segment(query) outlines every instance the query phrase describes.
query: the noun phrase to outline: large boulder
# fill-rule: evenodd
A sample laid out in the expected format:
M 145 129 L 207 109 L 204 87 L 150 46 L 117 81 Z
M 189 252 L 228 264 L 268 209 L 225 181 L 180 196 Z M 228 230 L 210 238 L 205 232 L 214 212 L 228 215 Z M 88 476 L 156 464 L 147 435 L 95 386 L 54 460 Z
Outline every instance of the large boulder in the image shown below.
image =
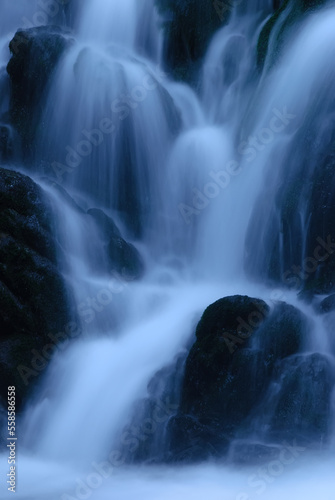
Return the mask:
M 218 390 L 226 379 L 227 370 L 236 356 L 250 344 L 251 336 L 268 314 L 269 308 L 263 301 L 243 296 L 234 296 L 221 299 L 207 308 L 199 322 L 196 331 L 196 341 L 191 349 L 187 360 L 181 409 L 186 413 L 195 413 L 198 417 L 207 416 L 210 407 L 210 413 L 221 415 L 221 403 L 218 398 Z
M 10 119 L 20 135 L 22 142 L 22 151 L 24 159 L 28 161 L 32 158 L 34 149 L 34 142 L 37 132 L 39 122 L 43 109 L 43 102 L 52 75 L 63 53 L 74 42 L 67 31 L 55 26 L 42 26 L 23 30 L 18 30 L 9 45 L 12 56 L 7 66 L 7 71 L 10 77 L 11 85 Z
M 28 177 L 17 172 L 0 168 L 0 296 L 1 388 L 1 395 L 6 398 L 7 386 L 16 386 L 17 407 L 19 409 L 35 385 L 51 357 L 49 351 L 44 360 L 44 366 L 41 359 L 35 362 L 40 364 L 32 367 L 32 361 L 37 351 L 51 343 L 48 335 L 63 331 L 70 321 L 72 316 L 69 306 L 69 298 L 66 285 L 57 268 L 56 253 L 56 243 L 52 233 L 52 211 L 41 188 Z
M 276 302 L 271 310 L 264 301 L 244 296 L 233 296 L 218 300 L 206 309 L 197 326 L 195 342 L 187 354 L 188 347 L 177 356 L 173 363 L 159 371 L 148 384 L 148 396 L 136 403 L 131 420 L 125 427 L 121 437 L 118 451 L 126 462 L 173 463 L 178 462 L 191 463 L 212 459 L 221 460 L 225 457 L 241 464 L 262 463 L 277 458 L 283 444 L 295 442 L 304 447 L 307 443 L 311 447 L 326 443 L 330 435 L 331 395 L 334 388 L 335 374 L 334 368 L 327 355 L 303 353 L 303 349 L 310 332 L 310 324 L 305 315 L 294 307 L 282 302 Z
M 251 343 L 256 331 L 269 315 L 269 308 L 264 301 L 243 296 L 233 296 L 221 299 L 208 307 L 202 316 L 196 329 L 196 340 L 187 357 L 181 395 L 181 401 L 178 414 L 169 421 L 170 448 L 169 453 L 170 460 L 201 460 L 209 456 L 220 456 L 225 452 L 235 429 L 239 426 L 255 402 L 253 398 L 258 395 L 260 387 L 255 387 L 248 393 L 249 381 L 253 376 L 254 368 L 258 366 L 259 352 L 250 349 Z M 264 371 L 262 366 L 260 371 Z
M 170 447 L 168 456 L 169 460 L 183 460 L 192 461 L 222 457 L 237 436 L 247 436 L 253 421 L 258 418 L 272 382 L 279 374 L 285 373 L 285 362 L 300 352 L 305 337 L 308 332 L 309 324 L 305 316 L 292 306 L 278 302 L 271 311 L 264 301 L 242 296 L 234 296 L 221 299 L 207 308 L 198 324 L 196 331 L 196 340 L 187 357 L 182 386 L 180 405 L 177 414 L 170 419 L 168 429 Z M 305 425 L 309 427 L 306 419 Z

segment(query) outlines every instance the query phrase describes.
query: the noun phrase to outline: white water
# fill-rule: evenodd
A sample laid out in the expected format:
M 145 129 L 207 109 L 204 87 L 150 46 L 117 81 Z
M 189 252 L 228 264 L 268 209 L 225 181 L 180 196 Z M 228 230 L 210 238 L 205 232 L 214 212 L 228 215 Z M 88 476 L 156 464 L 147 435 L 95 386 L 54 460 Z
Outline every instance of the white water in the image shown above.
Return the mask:
M 333 50 L 335 11 L 329 11 L 312 20 L 273 76 L 263 82 L 251 104 L 251 97 L 255 91 L 252 74 L 254 64 L 250 42 L 256 21 L 241 18 L 240 29 L 234 21 L 215 36 L 204 65 L 201 98 L 186 86 L 169 81 L 158 67 L 160 36 L 151 22 L 149 31 L 159 50 L 152 50 L 152 42 L 140 44 L 143 19 L 156 20 L 151 1 L 146 1 L 141 8 L 135 0 L 122 1 L 89 0 L 81 12 L 78 29 L 80 41 L 63 60 L 54 78 L 49 105 L 45 111 L 46 131 L 41 140 L 41 157 L 49 156 L 64 164 L 68 146 L 75 149 L 83 137 L 83 130 L 96 129 L 103 118 L 117 119 L 118 133 L 114 138 L 106 134 L 101 145 L 74 167 L 69 165 L 62 181 L 67 188 L 74 191 L 85 207 L 101 206 L 119 221 L 126 234 L 133 233 L 124 214 L 127 208 L 119 183 L 126 159 L 121 156 L 124 146 L 122 133 L 130 134 L 131 168 L 123 180 L 127 186 L 134 184 L 144 222 L 144 234 L 138 243 L 151 269 L 141 282 L 115 286 L 112 302 L 97 312 L 93 322 L 83 326 L 83 333 L 65 350 L 56 355 L 46 375 L 45 382 L 20 423 L 22 436 L 19 459 L 18 498 L 24 500 L 83 498 L 127 500 L 133 499 L 202 498 L 247 500 L 263 495 L 270 500 L 298 498 L 332 500 L 334 487 L 332 476 L 333 456 L 313 460 L 301 455 L 277 477 L 271 476 L 264 490 L 249 485 L 250 476 L 259 474 L 258 469 L 237 469 L 233 467 L 204 465 L 181 469 L 115 467 L 111 478 L 101 478 L 86 496 L 75 491 L 80 477 L 85 483 L 95 470 L 91 461 L 101 461 L 110 453 L 131 412 L 133 403 L 147 393 L 147 384 L 154 374 L 184 349 L 202 312 L 208 304 L 221 297 L 238 293 L 262 297 L 270 303 L 277 296 L 273 291 L 249 282 L 244 275 L 245 238 L 252 210 L 270 167 L 279 174 L 281 154 L 291 143 L 298 128 L 303 126 L 305 109 L 309 106 L 311 90 L 320 92 Z M 94 273 L 94 263 L 106 259 L 94 228 L 48 187 L 58 215 L 58 237 L 65 253 L 64 271 L 74 291 L 77 305 L 111 287 L 111 279 Z M 176 139 L 169 132 L 170 117 L 157 86 L 140 101 L 133 101 L 124 120 L 109 105 L 140 86 L 148 75 L 154 78 L 173 99 L 181 115 L 181 131 Z M 241 142 L 270 126 L 274 108 L 282 112 L 286 105 L 289 113 L 297 115 L 285 128 L 273 134 L 273 139 L 249 162 L 239 148 Z M 180 203 L 191 206 L 195 193 L 212 193 L 209 184 L 223 169 L 226 173 L 220 187 L 206 203 L 201 197 L 187 224 L 180 213 Z M 218 62 L 232 47 L 242 52 L 234 78 L 227 82 Z M 325 331 L 320 345 L 313 339 L 311 344 L 316 351 L 326 352 L 329 346 Z M 287 293 L 278 297 L 297 304 L 297 300 Z M 247 121 L 243 117 L 250 105 L 252 110 Z
M 58 462 L 45 463 L 30 457 L 22 457 L 21 464 L 20 488 L 24 494 L 17 493 L 16 498 L 34 500 L 68 500 L 90 498 L 94 500 L 127 500 L 138 498 L 145 500 L 195 499 L 202 500 L 207 497 L 216 500 L 253 500 L 259 498 L 275 500 L 303 498 L 307 500 L 313 500 L 317 497 L 323 500 L 333 500 L 334 490 L 334 481 L 333 477 L 334 461 L 326 458 L 316 457 L 307 461 L 302 456 L 275 477 L 268 474 L 264 480 L 268 465 L 262 471 L 259 467 L 240 470 L 230 467 L 222 467 L 207 465 L 179 468 L 114 468 L 112 473 L 106 468 L 106 478 L 94 479 L 97 470 L 93 467 L 84 472 L 65 467 Z M 5 494 L 5 498 L 12 498 Z

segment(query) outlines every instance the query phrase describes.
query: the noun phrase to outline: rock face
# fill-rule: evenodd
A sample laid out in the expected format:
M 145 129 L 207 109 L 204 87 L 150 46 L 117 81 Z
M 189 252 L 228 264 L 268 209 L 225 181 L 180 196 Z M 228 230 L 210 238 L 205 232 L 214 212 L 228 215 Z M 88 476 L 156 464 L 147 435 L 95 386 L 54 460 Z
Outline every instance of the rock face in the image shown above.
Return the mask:
M 297 137 L 283 159 L 285 183 L 269 189 L 268 194 L 259 199 L 254 208 L 247 238 L 247 246 L 252 249 L 262 238 L 264 250 L 257 256 L 253 251 L 246 255 L 246 270 L 254 277 L 263 281 L 278 282 L 290 288 L 301 292 L 301 297 L 309 300 L 316 294 L 330 294 L 335 288 L 335 221 L 333 216 L 335 208 L 335 157 L 334 150 L 335 130 L 333 122 L 325 120 L 326 109 L 321 115 L 323 122 L 317 115 L 312 103 L 304 124 L 297 133 Z M 297 141 L 303 141 L 306 145 L 305 150 L 299 158 L 296 152 Z M 260 228 L 261 234 L 253 229 L 256 227 Z
M 213 34 L 228 21 L 232 9 L 227 2 L 216 0 L 200 0 L 196 2 L 192 0 L 156 0 L 157 5 L 162 14 L 166 17 L 165 28 L 166 32 L 165 51 L 165 57 L 168 68 L 173 74 L 175 78 L 190 81 L 194 75 L 194 71 L 198 68 L 198 64 L 204 55 Z
M 311 447 L 321 445 L 327 442 L 331 428 L 331 398 L 334 387 L 334 370 L 332 364 L 327 356 L 316 353 L 305 355 L 297 355 L 284 360 L 276 374 L 275 382 L 279 388 L 278 392 L 274 390 L 263 406 L 264 413 L 268 415 L 263 421 L 268 430 L 267 435 L 271 441 L 295 440 L 299 443 L 303 444 L 308 442 Z
M 246 269 L 251 276 L 264 282 L 278 282 L 301 293 L 301 297 L 307 300 L 312 300 L 314 295 L 329 294 L 335 291 L 335 221 L 333 216 L 335 208 L 335 153 L 334 149 L 335 133 L 334 117 L 335 107 L 333 98 L 334 92 L 334 78 L 331 65 L 329 72 L 325 70 L 320 82 L 314 85 L 320 85 L 321 100 L 310 99 L 304 110 L 303 120 L 296 114 L 292 121 L 294 136 L 288 148 L 282 151 L 280 179 L 286 179 L 275 186 L 269 175 L 266 180 L 267 194 L 263 193 L 254 207 L 247 238 L 247 248 L 252 250 L 246 254 Z M 281 44 L 285 41 L 287 56 L 290 51 L 290 36 L 299 34 L 302 22 L 315 11 L 324 5 L 324 1 L 304 2 L 300 0 L 286 2 L 282 7 L 282 15 L 272 18 L 273 26 L 265 25 L 259 41 L 259 47 L 264 42 L 267 51 L 268 42 L 264 38 L 266 30 L 270 27 L 271 49 L 265 70 L 280 57 Z M 302 71 L 307 70 L 313 63 L 302 55 Z M 263 247 L 258 254 L 252 251 L 261 239 Z M 316 62 L 319 56 L 317 46 L 315 53 L 310 55 Z M 274 150 L 269 161 L 276 161 Z M 295 113 L 293 101 L 290 112 Z M 300 144 L 304 145 L 303 150 L 298 151 Z M 315 88 L 315 94 L 320 93 Z
M 7 71 L 10 77 L 11 85 L 10 119 L 20 135 L 22 142 L 22 153 L 24 158 L 27 162 L 32 158 L 34 147 L 34 142 L 40 117 L 43 110 L 43 98 L 53 72 L 64 51 L 72 44 L 72 39 L 61 28 L 53 26 L 43 26 L 24 30 L 18 30 L 9 45 L 12 56 L 7 66 Z
M 1 362 L 1 394 L 6 395 L 8 385 L 15 385 L 17 389 L 17 404 L 19 408 L 38 379 L 39 371 L 32 366 L 33 350 L 38 350 L 50 343 L 49 333 L 54 334 L 63 330 L 70 320 L 67 291 L 62 277 L 56 269 L 56 245 L 52 232 L 51 218 L 52 213 L 41 189 L 29 177 L 10 170 L 0 169 L 0 300 Z M 25 380 L 23 372 L 17 369 L 21 365 L 32 371 Z M 44 361 L 44 366 L 40 365 L 42 372 L 51 356 L 48 356 Z

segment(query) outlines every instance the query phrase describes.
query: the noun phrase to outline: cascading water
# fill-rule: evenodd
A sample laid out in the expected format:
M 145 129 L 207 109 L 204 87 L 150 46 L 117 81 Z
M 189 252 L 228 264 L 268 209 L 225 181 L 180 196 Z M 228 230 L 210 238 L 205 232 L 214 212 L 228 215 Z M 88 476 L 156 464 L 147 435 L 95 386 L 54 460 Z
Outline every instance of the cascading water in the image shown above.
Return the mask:
M 119 444 L 126 424 L 140 426 L 146 412 L 134 415 L 134 404 L 148 395 L 148 385 L 163 367 L 170 367 L 162 378 L 163 390 L 155 388 L 157 394 L 179 392 L 183 370 L 175 370 L 179 360 L 185 358 L 197 322 L 207 305 L 224 296 L 239 294 L 261 297 L 273 307 L 276 299 L 287 301 L 305 314 L 307 335 L 299 355 L 288 359 L 284 373 L 273 377 L 266 396 L 266 404 L 253 415 L 247 432 L 260 444 L 275 439 L 269 430 L 283 399 L 283 388 L 290 384 L 289 374 L 298 379 L 293 388 L 300 395 L 326 364 L 330 380 L 334 375 L 334 342 L 329 333 L 333 317 L 322 320 L 308 304 L 301 305 L 294 291 L 276 290 L 256 283 L 274 278 L 266 275 L 274 234 L 278 231 L 279 276 L 286 271 L 285 251 L 293 245 L 281 230 L 281 216 L 271 204 L 292 166 L 303 149 L 302 134 L 310 127 L 315 135 L 327 120 L 333 92 L 333 71 L 327 67 L 333 53 L 335 10 L 331 7 L 308 20 L 274 69 L 265 71 L 261 79 L 256 73 L 255 44 L 264 15 L 270 14 L 272 1 L 258 2 L 253 8 L 237 3 L 229 24 L 215 34 L 203 65 L 198 94 L 187 85 L 171 81 L 160 67 L 162 41 L 154 2 L 90 0 L 79 6 L 74 24 L 77 38 L 56 67 L 43 111 L 34 161 L 34 174 L 53 206 L 59 265 L 71 291 L 78 320 L 71 332 L 72 339 L 54 356 L 43 383 L 26 409 L 21 422 L 20 475 L 18 481 L 18 498 L 24 500 L 84 498 L 127 500 L 136 496 L 146 500 L 185 497 L 223 499 L 250 499 L 264 492 L 270 500 L 299 494 L 312 499 L 317 492 L 310 478 L 311 470 L 318 476 L 317 493 L 323 500 L 330 500 L 333 486 L 330 459 L 302 457 L 301 446 L 282 477 L 273 484 L 251 468 L 240 472 L 231 465 L 198 465 L 179 471 L 164 467 L 148 469 L 127 468 Z M 118 238 L 128 238 L 142 255 L 145 276 L 138 281 L 110 271 L 108 252 L 92 210 L 101 209 L 118 224 Z M 301 245 L 291 250 L 298 265 L 307 256 L 305 232 L 309 222 L 308 208 L 301 199 L 297 216 Z M 113 452 L 113 475 L 105 459 Z M 334 415 L 330 407 L 326 425 L 332 426 Z M 169 415 L 173 415 L 179 402 L 173 401 Z M 99 471 L 99 485 L 90 478 Z M 43 176 L 51 177 L 59 186 L 53 186 Z M 300 413 L 292 411 L 292 426 Z M 251 349 L 260 350 L 257 337 Z M 155 452 L 164 444 L 155 440 Z M 315 383 L 312 396 L 322 388 Z M 319 97 L 311 107 L 311 94 Z M 312 176 L 312 165 L 303 174 Z M 157 436 L 164 440 L 165 427 Z M 235 438 L 245 439 L 244 430 Z M 134 448 L 134 441 L 122 444 Z M 329 395 L 329 407 L 335 398 Z M 70 200 L 63 187 L 72 195 Z

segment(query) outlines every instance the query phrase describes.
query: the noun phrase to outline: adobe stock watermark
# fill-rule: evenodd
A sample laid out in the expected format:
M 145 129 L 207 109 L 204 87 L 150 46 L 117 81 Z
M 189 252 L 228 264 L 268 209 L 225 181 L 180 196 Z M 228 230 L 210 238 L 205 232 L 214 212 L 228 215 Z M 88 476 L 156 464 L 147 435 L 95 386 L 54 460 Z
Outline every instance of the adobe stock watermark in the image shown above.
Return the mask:
M 270 308 L 262 302 L 255 300 L 253 302 L 255 309 L 249 313 L 247 318 L 243 318 L 240 316 L 236 317 L 237 323 L 236 334 L 224 331 L 222 333 L 222 338 L 227 346 L 230 354 L 233 354 L 239 346 L 243 345 L 251 336 L 268 316 L 270 312 Z M 268 300 L 272 302 L 276 302 L 285 300 L 286 296 L 282 290 L 278 289 L 273 289 L 270 294 Z
M 72 0 L 38 0 L 37 4 L 41 9 L 35 12 L 31 19 L 24 17 L 22 19 L 23 24 L 22 28 L 25 29 L 48 24 L 55 19 L 60 12 L 64 6 L 68 5 Z
M 304 280 L 307 280 L 309 276 L 315 272 L 320 264 L 324 262 L 335 253 L 335 240 L 330 233 L 325 240 L 317 236 L 316 241 L 320 244 L 313 250 L 313 256 L 304 258 L 301 266 L 292 265 L 290 269 L 283 273 L 282 277 L 282 281 L 294 288 L 299 289 L 302 285 Z M 267 309 L 255 300 L 255 310 L 250 313 L 247 318 L 237 317 L 238 324 L 235 335 L 229 332 L 223 331 L 222 338 L 226 344 L 231 354 L 233 354 L 239 346 L 243 345 L 250 337 L 255 330 L 266 317 L 268 313 Z M 269 299 L 272 301 L 282 301 L 287 298 L 283 291 L 275 289 L 271 293 Z
M 141 443 L 145 441 L 156 432 L 158 425 L 167 421 L 175 412 L 180 405 L 171 402 L 169 397 L 166 397 L 164 401 L 158 399 L 153 409 L 152 416 L 147 418 L 138 426 L 132 426 L 129 430 L 124 431 L 121 437 L 121 444 L 126 446 L 125 451 L 114 450 L 109 453 L 107 460 L 98 463 L 93 461 L 91 464 L 92 470 L 84 479 L 76 477 L 73 493 L 64 493 L 60 496 L 60 500 L 88 500 L 92 495 L 94 491 L 101 487 L 104 481 L 112 476 L 114 469 L 123 466 L 126 462 L 128 453 L 134 453 L 139 447 Z
M 225 168 L 219 171 L 212 170 L 208 173 L 212 181 L 205 184 L 201 190 L 197 188 L 192 188 L 193 196 L 191 204 L 179 203 L 178 209 L 185 223 L 190 224 L 193 216 L 198 215 L 209 206 L 211 201 L 219 196 L 227 187 L 230 183 L 232 177 L 238 176 L 242 170 L 241 163 L 235 160 L 227 161 Z M 288 112 L 286 105 L 281 112 L 277 107 L 272 110 L 273 115 L 269 123 L 268 127 L 262 128 L 255 136 L 249 136 L 247 140 L 241 141 L 237 149 L 238 153 L 243 156 L 246 162 L 251 163 L 257 158 L 258 154 L 266 149 L 274 140 L 276 136 L 285 130 L 286 128 L 296 116 Z
M 290 269 L 284 272 L 282 276 L 282 281 L 293 288 L 300 288 L 305 280 L 318 269 L 319 265 L 328 259 L 335 253 L 335 240 L 330 233 L 324 241 L 320 236 L 315 239 L 320 244 L 314 248 L 313 256 L 306 257 L 303 261 L 301 266 L 292 265 Z
M 56 333 L 50 333 L 46 336 L 51 340 L 40 349 L 31 349 L 32 359 L 31 357 L 30 366 L 19 364 L 17 369 L 24 384 L 28 386 L 31 378 L 37 377 L 48 366 L 50 361 L 58 350 L 62 351 L 67 348 L 71 340 L 77 338 L 83 333 L 82 326 L 75 321 L 71 321 L 65 325 L 63 331 Z M 94 297 L 89 297 L 77 305 L 77 311 L 81 319 L 87 324 L 91 323 L 95 319 L 96 315 L 102 312 L 114 300 L 114 295 L 122 293 L 129 286 L 128 282 L 122 281 L 118 278 L 111 280 L 109 284 L 105 287 L 98 291 Z
M 213 6 L 221 22 L 222 22 L 226 19 L 226 15 L 230 13 L 233 9 L 241 4 L 244 0 L 213 0 Z
M 247 482 L 249 488 L 248 492 L 241 492 L 236 495 L 236 500 L 250 500 L 256 496 L 262 495 L 272 483 L 286 471 L 288 467 L 294 463 L 307 449 L 306 447 L 298 446 L 295 440 L 291 445 L 287 442 L 283 442 L 277 458 L 271 461 L 267 464 L 261 467 L 253 474 L 248 477 Z
M 22 25 L 20 28 L 22 30 L 33 28 L 50 24 L 57 16 L 63 7 L 70 3 L 72 0 L 38 0 L 37 4 L 41 10 L 37 10 L 33 15 L 31 19 L 25 17 L 21 17 Z M 20 50 L 19 47 L 28 43 L 28 39 L 22 34 L 19 31 L 12 41 L 10 46 L 13 53 L 17 54 Z
M 101 119 L 95 128 L 90 130 L 84 129 L 80 132 L 82 137 L 75 146 L 66 145 L 66 154 L 64 163 L 54 161 L 51 165 L 53 171 L 59 183 L 63 182 L 63 176 L 65 173 L 70 174 L 81 165 L 84 159 L 88 157 L 98 148 L 103 144 L 107 137 L 110 137 L 116 133 L 121 122 L 125 120 L 145 101 L 149 94 L 157 89 L 159 85 L 158 81 L 152 74 L 148 73 L 142 77 L 141 83 L 132 88 L 127 94 L 123 93 L 117 98 L 113 100 L 110 106 L 111 113 L 114 118 L 113 120 L 110 116 L 106 116 Z M 159 70 L 157 74 L 159 78 L 167 75 Z
M 269 308 L 261 302 L 256 300 L 252 302 L 255 306 L 255 310 L 249 313 L 248 317 L 244 319 L 240 316 L 236 318 L 238 324 L 236 330 L 236 335 L 229 332 L 223 331 L 222 334 L 222 338 L 227 346 L 231 355 L 235 352 L 239 345 L 244 344 L 251 336 L 267 316 L 269 312 Z

